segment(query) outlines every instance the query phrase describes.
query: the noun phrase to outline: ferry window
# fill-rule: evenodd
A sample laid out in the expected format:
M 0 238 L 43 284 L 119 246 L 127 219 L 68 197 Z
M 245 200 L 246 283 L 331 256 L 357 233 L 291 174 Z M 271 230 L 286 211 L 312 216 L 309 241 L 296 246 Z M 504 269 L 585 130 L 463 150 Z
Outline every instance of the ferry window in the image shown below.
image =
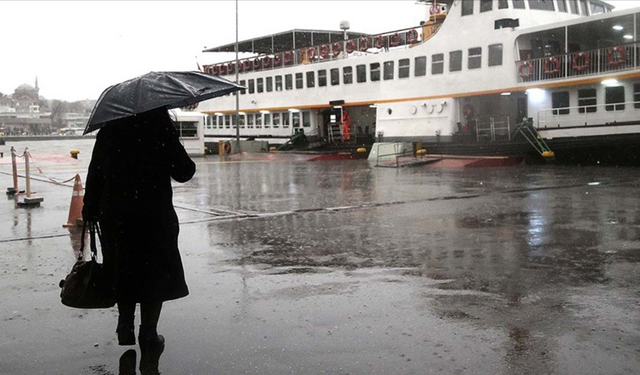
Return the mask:
M 408 78 L 410 75 L 410 59 L 401 59 L 399 60 L 399 64 L 398 77 L 401 78 Z
M 426 75 L 426 56 L 418 56 L 420 57 L 416 57 L 414 61 L 415 65 L 414 70 L 414 76 L 422 76 Z
M 254 114 L 247 114 L 247 128 L 253 128 L 254 126 Z
M 264 114 L 264 128 L 269 128 L 271 124 L 271 114 L 267 113 L 268 114 Z
M 568 12 L 568 10 L 566 6 L 565 0 L 557 0 L 557 7 L 558 11 L 563 12 Z
M 255 127 L 258 128 L 262 128 L 262 114 L 258 113 L 255 116 Z
M 255 91 L 255 86 L 254 81 L 253 79 L 249 79 L 248 82 L 248 90 L 249 94 L 253 94 Z
M 450 58 L 449 65 L 450 63 L 449 70 L 450 72 L 455 71 L 460 71 L 462 68 L 462 53 L 461 49 L 456 51 L 452 51 L 451 50 L 449 60 Z
M 207 128 L 211 129 L 212 128 L 217 128 L 217 116 L 213 115 L 208 115 Z
M 177 129 L 179 129 L 180 135 L 181 137 L 185 138 L 189 137 L 194 138 L 192 137 L 197 137 L 197 130 L 198 122 L 194 121 L 178 121 L 176 124 Z
M 284 128 L 288 128 L 290 124 L 289 112 L 284 112 L 286 113 L 282 113 L 282 127 Z
M 493 45 L 489 45 L 488 64 L 488 66 L 495 66 L 502 65 L 503 55 L 503 45 L 501 44 L 495 44 Z
M 568 0 L 569 6 L 569 8 L 572 14 L 579 14 L 578 5 L 577 0 Z
M 461 5 L 462 16 L 471 15 L 473 14 L 473 5 L 474 1 L 463 1 L 462 0 Z
M 640 84 L 634 84 L 634 108 L 640 108 Z
M 299 128 L 300 126 L 300 112 L 295 112 L 291 114 L 292 120 L 293 128 Z
M 309 111 L 306 111 L 302 112 L 302 117 L 303 127 L 310 127 L 311 125 L 311 115 Z
M 303 73 L 296 73 L 296 89 L 302 89 L 303 87 Z
M 273 77 L 267 77 L 266 80 L 266 91 L 268 92 L 272 92 L 273 90 Z
M 225 122 L 225 128 L 230 128 L 231 121 L 230 120 L 230 115 L 226 115 L 224 116 Z
M 529 0 L 529 8 L 533 10 L 545 10 L 552 11 L 556 10 L 554 8 L 553 1 L 545 0 Z
M 217 115 L 219 116 L 216 116 L 217 121 L 216 121 L 218 125 L 218 128 L 221 129 L 223 128 L 224 120 L 222 115 Z
M 318 70 L 318 86 L 321 87 L 327 86 L 327 71 L 323 69 L 324 70 Z
M 480 12 L 492 11 L 492 1 L 494 0 L 481 0 L 480 3 Z
M 481 58 L 482 48 L 480 47 L 475 47 L 477 48 L 472 48 L 468 49 L 468 69 L 476 69 L 481 67 Z
M 370 80 L 373 81 L 379 81 L 380 79 L 380 63 L 371 63 L 370 66 Z
M 282 91 L 283 89 L 283 87 L 282 76 L 275 76 L 275 91 Z
M 433 75 L 438 74 L 442 74 L 443 72 L 444 58 L 444 54 L 435 54 L 433 55 L 432 56 L 432 73 Z
M 330 70 L 331 80 L 331 85 L 339 85 L 340 82 L 339 77 L 340 75 L 339 68 L 334 68 Z
M 314 71 L 310 71 L 306 73 L 307 87 L 310 88 L 314 87 L 315 85 L 315 73 Z
M 580 1 L 581 5 L 582 15 L 586 16 L 590 13 L 588 13 L 589 9 L 588 10 L 587 0 L 582 0 Z
M 615 104 L 617 105 L 608 105 L 605 107 L 606 111 L 618 111 L 626 109 L 624 104 L 616 104 L 617 103 L 624 103 L 625 99 L 624 87 L 620 86 L 616 87 L 605 87 L 605 104 Z
M 516 9 L 525 9 L 525 7 L 524 0 L 513 0 L 513 8 Z
M 234 128 L 238 127 L 237 126 L 237 116 L 235 115 L 231 115 L 230 118 L 231 122 L 231 126 Z
M 353 82 L 353 68 L 349 66 L 350 67 L 343 67 L 343 80 L 344 84 L 352 84 Z
M 556 92 L 552 93 L 552 109 L 559 109 L 553 111 L 553 115 L 566 115 L 570 113 L 569 106 L 569 91 L 563 91 L 561 92 Z
M 293 86 L 292 74 L 288 74 L 286 75 L 285 76 L 285 89 L 288 90 L 292 90 Z
M 592 2 L 590 3 L 591 7 L 591 15 L 595 15 L 605 13 L 606 11 L 605 7 L 601 4 L 597 4 L 597 3 Z
M 256 79 L 257 93 L 262 93 L 264 90 L 264 79 L 262 78 L 258 78 Z
M 588 113 L 597 112 L 597 104 L 596 89 L 583 89 L 578 91 L 578 104 L 580 108 L 578 109 L 579 113 L 585 113 L 585 111 Z
M 280 113 L 276 113 L 278 112 L 274 113 L 273 114 L 273 128 L 278 128 L 280 124 Z
M 507 9 L 508 7 L 508 0 L 498 0 L 498 8 L 501 9 Z
M 357 82 L 360 83 L 362 82 L 366 82 L 366 66 L 364 65 L 357 65 L 356 68 Z
M 245 128 L 245 115 L 243 114 L 239 114 L 238 116 L 238 120 L 240 127 L 241 128 Z M 235 118 L 235 114 L 233 117 Z M 234 118 L 234 122 L 235 124 L 235 120 Z
M 392 80 L 394 77 L 394 61 L 387 61 L 383 63 L 384 68 L 383 75 L 384 80 Z
M 242 86 L 246 86 L 246 81 L 244 80 L 240 80 L 239 83 Z M 246 94 L 246 89 L 242 89 L 241 91 L 240 89 L 240 93 L 243 95 Z

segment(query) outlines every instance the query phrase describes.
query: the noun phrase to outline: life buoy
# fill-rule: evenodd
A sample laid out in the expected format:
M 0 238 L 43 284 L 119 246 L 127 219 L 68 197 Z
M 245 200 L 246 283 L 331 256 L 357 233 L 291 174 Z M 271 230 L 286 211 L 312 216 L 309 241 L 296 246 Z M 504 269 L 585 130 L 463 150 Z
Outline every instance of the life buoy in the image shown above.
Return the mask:
M 400 35 L 398 33 L 392 34 L 394 35 L 389 36 L 389 42 L 392 47 L 394 47 L 400 45 L 401 41 Z
M 352 53 L 356 49 L 356 45 L 354 41 L 355 40 L 348 40 L 346 43 L 345 47 L 346 51 L 348 54 Z
M 375 47 L 379 49 L 383 48 L 385 43 L 384 37 L 380 35 L 379 34 L 376 38 L 375 36 L 374 45 Z
M 326 44 L 324 44 L 320 46 L 319 50 L 319 54 L 321 57 L 326 59 L 328 57 L 329 53 L 329 46 Z
M 525 61 L 520 64 L 518 72 L 520 77 L 525 78 L 527 78 L 531 76 L 533 72 L 533 65 L 531 61 Z M 525 67 L 527 68 L 526 73 L 525 71 Z
M 229 62 L 227 65 L 227 72 L 230 74 L 234 73 L 234 64 L 233 62 Z
M 626 59 L 626 51 L 623 47 L 617 46 L 609 49 L 607 55 L 607 60 L 609 65 L 613 66 L 617 66 L 624 63 Z
M 369 49 L 369 39 L 366 37 L 361 37 L 360 40 L 360 51 L 364 51 L 363 52 Z
M 471 103 L 468 103 L 464 105 L 463 110 L 463 114 L 465 118 L 470 119 L 468 118 L 473 118 L 475 114 L 475 109 Z
M 274 62 L 274 66 L 280 66 L 282 62 L 281 55 L 281 53 L 276 53 L 274 56 L 273 60 Z
M 574 55 L 572 60 L 573 64 L 573 68 L 579 71 L 583 71 L 589 67 L 590 63 L 590 58 L 588 54 L 583 52 L 579 52 Z M 583 63 L 581 65 L 579 62 L 580 59 L 583 59 Z
M 253 62 L 254 69 L 256 69 L 257 70 L 261 68 L 262 64 L 262 62 L 260 58 L 255 58 Z
M 219 69 L 219 74 L 222 75 L 226 74 L 226 66 L 224 64 L 220 64 Z
M 286 51 L 284 54 L 284 63 L 287 65 L 291 64 L 293 60 L 293 56 L 292 51 Z
M 316 55 L 316 51 L 315 47 L 310 47 L 307 51 L 307 56 L 309 60 L 312 60 Z
M 212 71 L 213 75 L 218 75 L 219 73 L 219 69 L 217 65 L 215 65 L 211 68 L 211 66 L 210 69 L 212 69 Z
M 240 73 L 244 71 L 243 67 L 245 66 L 240 62 L 238 62 L 237 65 L 238 72 Z
M 338 42 L 334 42 L 332 46 L 332 52 L 333 56 L 338 56 L 342 51 L 342 43 Z
M 552 56 L 545 59 L 544 70 L 545 74 L 554 74 L 559 72 L 560 68 L 560 66 L 559 61 L 557 57 Z
M 406 32 L 406 40 L 407 44 L 412 44 L 417 42 L 418 34 L 418 32 L 414 29 L 412 29 Z
M 247 71 L 251 71 L 252 69 L 252 63 L 249 59 L 245 60 L 243 66 L 244 64 L 244 70 Z
M 271 67 L 271 57 L 269 55 L 265 55 L 265 56 L 262 60 L 262 64 L 263 68 L 267 68 Z
M 230 142 L 225 142 L 223 146 L 223 149 L 224 153 L 229 154 L 231 151 L 231 146 Z

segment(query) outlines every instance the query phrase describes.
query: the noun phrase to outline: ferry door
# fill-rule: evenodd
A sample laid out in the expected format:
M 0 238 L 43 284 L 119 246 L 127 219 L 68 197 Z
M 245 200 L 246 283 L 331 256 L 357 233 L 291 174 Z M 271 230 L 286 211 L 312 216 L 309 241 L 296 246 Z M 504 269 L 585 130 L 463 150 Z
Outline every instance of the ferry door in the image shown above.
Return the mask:
M 517 99 L 517 117 L 515 123 L 518 124 L 522 122 L 524 118 L 528 118 L 528 105 L 527 96 L 519 96 Z

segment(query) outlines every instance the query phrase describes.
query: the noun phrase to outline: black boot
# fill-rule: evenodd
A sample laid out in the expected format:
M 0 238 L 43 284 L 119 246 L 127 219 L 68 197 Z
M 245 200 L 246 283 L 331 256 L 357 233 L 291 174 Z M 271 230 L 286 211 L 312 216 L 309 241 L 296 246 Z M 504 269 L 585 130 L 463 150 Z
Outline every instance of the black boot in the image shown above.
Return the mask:
M 119 375 L 136 375 L 136 357 L 137 357 L 135 349 L 129 349 L 120 357 L 119 366 Z
M 140 370 L 142 375 L 159 375 L 159 359 L 165 348 L 165 340 L 162 335 L 158 335 L 156 329 L 147 329 L 141 325 L 140 329 L 140 333 L 138 338 L 141 351 L 141 355 Z

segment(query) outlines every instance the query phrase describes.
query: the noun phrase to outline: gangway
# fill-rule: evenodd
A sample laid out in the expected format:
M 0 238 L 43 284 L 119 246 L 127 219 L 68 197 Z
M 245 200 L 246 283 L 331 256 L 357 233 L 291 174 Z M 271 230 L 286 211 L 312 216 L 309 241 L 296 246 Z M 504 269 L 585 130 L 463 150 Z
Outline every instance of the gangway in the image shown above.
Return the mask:
M 530 117 L 529 119 L 524 119 L 522 123 L 518 124 L 517 125 L 511 137 L 512 138 L 518 133 L 524 137 L 536 150 L 543 158 L 548 159 L 552 159 L 555 157 L 555 153 L 552 151 L 544 140 L 533 126 L 533 121 Z

